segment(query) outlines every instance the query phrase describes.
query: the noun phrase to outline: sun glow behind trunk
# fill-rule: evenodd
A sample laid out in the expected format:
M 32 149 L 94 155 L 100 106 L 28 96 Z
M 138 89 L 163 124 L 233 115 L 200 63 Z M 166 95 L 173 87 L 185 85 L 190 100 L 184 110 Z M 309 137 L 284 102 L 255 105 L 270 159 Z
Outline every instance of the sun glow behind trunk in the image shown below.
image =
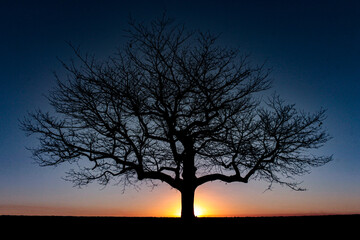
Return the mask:
M 217 204 L 214 203 L 212 198 L 210 198 L 206 196 L 200 196 L 202 195 L 195 197 L 194 204 L 194 215 L 197 217 L 206 217 L 214 215 L 214 211 L 213 213 L 214 208 Z M 166 209 L 170 210 L 164 215 L 166 215 L 170 217 L 181 217 L 181 209 L 182 211 L 181 201 L 177 200 L 174 199 L 174 202 Z
M 205 208 L 200 205 L 195 204 L 194 207 L 194 213 L 196 217 L 202 217 L 207 216 L 207 212 L 206 208 Z
M 194 207 L 194 213 L 196 217 L 205 217 L 209 215 L 207 209 L 201 205 L 197 204 L 195 204 Z M 172 217 L 181 217 L 181 206 L 174 208 L 174 211 L 169 215 Z
M 218 190 L 216 191 L 212 189 L 206 188 L 200 188 L 195 191 L 194 208 L 194 215 L 198 217 L 219 217 L 228 216 L 241 215 L 242 211 L 239 211 L 239 207 L 232 204 L 220 194 L 218 194 Z M 164 193 L 164 197 L 154 199 L 154 202 L 158 202 L 155 206 L 151 208 L 151 216 L 164 217 L 181 217 L 181 193 L 178 191 L 172 191 Z M 234 209 L 237 211 L 234 214 Z

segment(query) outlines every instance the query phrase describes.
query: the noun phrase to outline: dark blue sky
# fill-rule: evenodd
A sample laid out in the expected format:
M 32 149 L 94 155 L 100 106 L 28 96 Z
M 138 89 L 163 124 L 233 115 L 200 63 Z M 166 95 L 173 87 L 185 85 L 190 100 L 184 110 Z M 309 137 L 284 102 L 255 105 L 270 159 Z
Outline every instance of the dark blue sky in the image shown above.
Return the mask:
M 67 60 L 74 56 L 65 41 L 70 41 L 84 50 L 95 53 L 99 57 L 108 56 L 124 43 L 123 33 L 130 13 L 134 18 L 145 22 L 161 15 L 165 9 L 169 16 L 191 28 L 221 33 L 220 43 L 233 47 L 238 47 L 245 53 L 250 53 L 254 62 L 261 63 L 265 61 L 273 70 L 271 77 L 274 81 L 274 88 L 283 98 L 305 110 L 314 111 L 322 107 L 328 109 L 328 118 L 324 125 L 334 138 L 319 152 L 327 155 L 334 154 L 335 161 L 304 178 L 305 185 L 310 191 L 323 191 L 330 195 L 324 195 L 324 201 L 334 194 L 339 194 L 350 199 L 348 205 L 355 211 L 360 212 L 360 206 L 351 201 L 360 201 L 360 140 L 360 96 L 360 1 L 249 1 L 135 1 L 24 1 L 4 0 L 0 4 L 0 214 L 7 204 L 14 203 L 26 205 L 26 201 L 53 203 L 57 193 L 74 194 L 71 184 L 61 181 L 65 169 L 43 169 L 32 164 L 29 152 L 25 150 L 25 146 L 31 144 L 34 139 L 26 138 L 18 127 L 18 121 L 29 111 L 39 108 L 48 109 L 48 104 L 43 96 L 56 82 L 51 71 L 64 72 L 56 57 Z M 285 198 L 287 191 L 281 190 Z

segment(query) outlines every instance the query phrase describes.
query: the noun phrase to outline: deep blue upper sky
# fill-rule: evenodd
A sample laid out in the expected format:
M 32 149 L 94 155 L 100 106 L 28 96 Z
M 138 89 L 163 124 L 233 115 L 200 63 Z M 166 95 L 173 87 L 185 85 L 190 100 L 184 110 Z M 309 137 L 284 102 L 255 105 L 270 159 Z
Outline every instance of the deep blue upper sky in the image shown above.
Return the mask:
M 250 53 L 254 62 L 261 63 L 265 61 L 273 70 L 271 77 L 274 81 L 274 89 L 286 100 L 305 110 L 314 111 L 322 107 L 328 109 L 328 118 L 324 125 L 334 138 L 319 152 L 327 155 L 334 154 L 335 161 L 316 173 L 318 177 L 309 177 L 306 185 L 320 185 L 325 189 L 348 193 L 360 200 L 360 159 L 360 96 L 360 1 L 311 1 L 240 1 L 186 1 L 105 1 L 24 1 L 4 0 L 0 5 L 0 206 L 27 196 L 35 202 L 39 195 L 51 195 L 51 189 L 67 188 L 59 178 L 64 171 L 41 169 L 31 164 L 30 153 L 24 149 L 33 139 L 26 138 L 18 126 L 18 120 L 23 118 L 27 112 L 35 109 L 48 107 L 44 94 L 54 85 L 53 71 L 61 73 L 63 70 L 57 56 L 65 61 L 74 56 L 65 41 L 70 41 L 84 50 L 92 52 L 101 57 L 111 54 L 124 43 L 123 33 L 130 13 L 136 20 L 147 21 L 159 16 L 166 10 L 168 15 L 190 28 L 221 33 L 220 43 L 234 47 L 238 47 L 246 53 Z

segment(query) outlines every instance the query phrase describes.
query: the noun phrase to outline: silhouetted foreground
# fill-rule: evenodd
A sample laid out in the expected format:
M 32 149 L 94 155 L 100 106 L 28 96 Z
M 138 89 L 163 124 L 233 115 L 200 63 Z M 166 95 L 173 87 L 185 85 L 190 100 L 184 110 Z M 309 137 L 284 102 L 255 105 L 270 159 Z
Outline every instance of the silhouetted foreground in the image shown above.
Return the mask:
M 336 239 L 333 237 L 342 237 L 339 239 L 350 239 L 358 234 L 360 223 L 360 215 L 337 215 L 335 216 L 315 216 L 293 217 L 250 217 L 228 218 L 198 218 L 191 224 L 185 223 L 181 218 L 139 218 L 117 217 L 70 217 L 48 216 L 0 216 L 0 229 L 4 236 L 10 234 L 20 235 L 28 237 L 32 236 L 46 239 L 53 238 L 75 239 L 80 236 L 83 239 L 105 239 L 109 237 L 113 237 L 119 234 L 126 237 L 153 239 L 175 239 L 179 238 L 202 239 L 215 239 L 219 238 L 224 239 L 234 237 L 251 237 L 257 239 L 264 237 L 269 238 L 277 237 L 289 239 L 299 239 L 304 237 L 305 239 L 322 237 L 318 239 Z
M 270 72 L 265 65 L 251 64 L 250 59 L 233 48 L 218 44 L 216 35 L 206 32 L 187 30 L 183 24 L 176 24 L 165 15 L 149 23 L 130 21 L 130 27 L 125 33 L 129 42 L 114 55 L 106 59 L 99 59 L 90 54 L 82 54 L 78 48 L 72 46 L 76 59 L 67 63 L 61 62 L 66 71 L 65 78 L 55 75 L 58 84 L 46 95 L 53 111 L 46 112 L 39 110 L 29 114 L 19 123 L 27 135 L 36 135 L 39 141 L 35 148 L 31 148 L 33 157 L 40 166 L 56 166 L 66 163 L 76 165 L 67 174 L 66 180 L 72 181 L 76 186 L 83 186 L 96 181 L 103 186 L 112 183 L 132 185 L 139 181 L 166 183 L 181 193 L 181 218 L 194 221 L 194 200 L 196 188 L 208 182 L 219 181 L 227 183 L 247 183 L 253 180 L 263 180 L 269 183 L 269 189 L 276 183 L 287 186 L 294 190 L 305 190 L 293 177 L 310 173 L 310 168 L 322 166 L 332 160 L 332 156 L 317 156 L 308 152 L 320 148 L 331 138 L 323 127 L 326 117 L 324 108 L 312 114 L 299 110 L 292 104 L 288 104 L 276 94 L 268 96 L 271 85 Z
M 312 227 L 318 228 L 322 226 L 329 227 L 334 226 L 338 227 L 343 226 L 360 226 L 360 214 L 355 215 L 338 215 L 316 216 L 303 216 L 281 217 L 246 217 L 224 218 L 198 218 L 191 224 L 195 226 L 220 225 L 234 225 L 251 227 L 252 226 L 262 227 L 267 226 L 298 226 L 313 228 Z M 50 226 L 79 225 L 117 225 L 121 226 L 132 225 L 171 225 L 176 226 L 185 224 L 181 218 L 163 218 L 141 217 L 84 217 L 62 216 L 6 216 L 0 216 L 1 226 L 7 225 L 42 226 Z

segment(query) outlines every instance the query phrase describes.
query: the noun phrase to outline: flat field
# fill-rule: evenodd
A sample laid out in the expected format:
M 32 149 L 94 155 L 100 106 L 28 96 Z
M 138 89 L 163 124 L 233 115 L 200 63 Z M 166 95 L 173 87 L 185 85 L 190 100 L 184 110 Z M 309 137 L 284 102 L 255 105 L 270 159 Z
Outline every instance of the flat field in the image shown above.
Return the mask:
M 326 216 L 303 216 L 281 217 L 247 217 L 225 218 L 197 218 L 191 224 L 183 222 L 180 218 L 118 217 L 86 217 L 64 216 L 0 216 L 0 229 L 17 233 L 21 233 L 25 231 L 30 235 L 38 236 L 48 233 L 55 233 L 52 237 L 63 234 L 68 235 L 81 234 L 81 236 L 110 236 L 117 235 L 122 239 L 128 234 L 138 236 L 145 234 L 151 236 L 168 236 L 172 238 L 187 236 L 191 232 L 197 236 L 223 237 L 230 236 L 256 236 L 280 237 L 295 238 L 302 236 L 327 236 L 332 237 L 341 235 L 342 239 L 348 239 L 346 236 L 358 238 L 360 231 L 360 215 L 328 215 Z

